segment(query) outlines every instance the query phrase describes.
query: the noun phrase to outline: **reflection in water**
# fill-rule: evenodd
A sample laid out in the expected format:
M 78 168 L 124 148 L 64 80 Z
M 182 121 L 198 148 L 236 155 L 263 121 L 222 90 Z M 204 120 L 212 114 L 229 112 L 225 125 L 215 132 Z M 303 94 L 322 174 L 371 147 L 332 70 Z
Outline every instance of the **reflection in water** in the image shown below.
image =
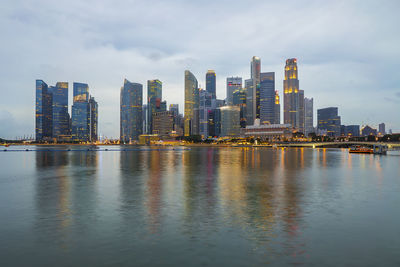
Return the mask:
M 337 260 L 346 257 L 348 250 L 358 246 L 362 252 L 383 246 L 391 239 L 394 248 L 400 245 L 394 238 L 400 219 L 395 213 L 399 199 L 400 186 L 398 158 L 348 154 L 347 150 L 295 148 L 291 149 L 247 148 L 224 148 L 203 147 L 190 150 L 165 150 L 161 149 L 125 151 L 54 151 L 48 149 L 23 155 L 36 162 L 33 171 L 36 177 L 32 189 L 35 208 L 32 212 L 35 244 L 42 245 L 47 256 L 61 262 L 73 254 L 77 259 L 82 255 L 88 255 L 96 265 L 116 265 L 120 263 L 148 265 L 156 259 L 159 265 L 188 265 L 193 262 L 209 265 L 245 265 L 259 266 L 271 262 L 278 266 L 292 264 L 317 265 L 328 262 L 335 266 L 345 265 Z M 381 250 L 384 259 L 390 258 L 391 250 Z M 368 256 L 368 263 L 380 263 L 374 258 Z M 7 185 L 10 179 L 2 182 L 3 187 Z

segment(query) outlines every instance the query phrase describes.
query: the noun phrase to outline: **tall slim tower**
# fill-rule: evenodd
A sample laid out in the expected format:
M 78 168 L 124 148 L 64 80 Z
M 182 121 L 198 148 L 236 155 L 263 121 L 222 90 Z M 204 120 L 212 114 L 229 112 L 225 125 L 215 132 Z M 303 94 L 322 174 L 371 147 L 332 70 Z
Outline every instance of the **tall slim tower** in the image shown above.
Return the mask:
M 82 83 L 73 83 L 73 94 L 72 117 L 72 134 L 73 140 L 77 141 L 84 142 L 90 141 L 90 116 L 89 93 L 89 89 L 88 84 Z
M 41 141 L 49 139 L 52 137 L 52 95 L 49 89 L 47 84 L 42 80 L 36 80 L 36 94 L 35 125 L 35 133 L 36 141 Z
M 208 70 L 208 71 L 206 74 L 206 91 L 210 93 L 212 95 L 212 99 L 216 99 L 216 74 L 214 70 Z
M 259 90 L 260 100 L 260 122 L 264 124 L 274 124 L 275 120 L 275 73 L 273 72 L 260 73 L 260 86 Z
M 273 123 L 277 124 L 280 124 L 280 100 L 279 93 L 276 89 L 275 94 L 275 122 Z
M 162 83 L 160 80 L 156 79 L 154 80 L 148 80 L 147 83 L 147 103 L 148 117 L 147 115 L 148 123 L 148 127 L 147 131 L 150 135 L 152 132 L 152 114 L 156 112 L 161 111 L 162 89 Z
M 252 125 L 254 124 L 253 109 L 253 80 L 251 79 L 247 79 L 245 80 L 246 98 L 246 125 Z
M 284 124 L 291 124 L 295 130 L 300 131 L 304 129 L 304 111 L 302 117 L 301 114 L 300 108 L 305 105 L 303 104 L 301 105 L 301 99 L 299 87 L 298 73 L 297 66 L 297 59 L 294 58 L 286 60 L 285 71 L 285 78 L 283 82 L 284 96 Z M 303 93 L 303 100 L 304 98 L 304 91 Z
M 305 135 L 308 136 L 308 134 L 314 132 L 313 119 L 313 98 L 304 98 L 304 102 L 305 118 Z
M 252 102 L 252 106 L 253 110 L 252 115 L 253 119 L 259 119 L 260 117 L 260 89 L 259 91 L 260 85 L 260 80 L 261 64 L 261 60 L 258 56 L 254 56 L 252 57 L 251 66 L 251 78 L 253 83 Z M 251 125 L 253 124 L 252 122 Z
M 63 136 L 70 134 L 70 120 L 68 110 L 68 82 L 57 82 L 56 86 L 50 86 L 49 91 L 52 95 L 52 137 L 57 139 Z
M 189 70 L 185 70 L 185 78 L 184 82 L 185 86 L 185 95 L 184 118 L 184 136 L 197 135 L 199 134 L 199 124 L 198 126 L 199 119 L 194 117 L 200 113 L 198 112 L 199 106 L 199 95 L 198 82 L 196 78 Z
M 134 140 L 138 140 L 140 134 L 142 134 L 143 127 L 142 108 L 143 87 L 142 84 L 136 83 L 132 83 L 125 79 L 123 87 L 121 88 L 120 101 L 120 142 L 126 143 Z

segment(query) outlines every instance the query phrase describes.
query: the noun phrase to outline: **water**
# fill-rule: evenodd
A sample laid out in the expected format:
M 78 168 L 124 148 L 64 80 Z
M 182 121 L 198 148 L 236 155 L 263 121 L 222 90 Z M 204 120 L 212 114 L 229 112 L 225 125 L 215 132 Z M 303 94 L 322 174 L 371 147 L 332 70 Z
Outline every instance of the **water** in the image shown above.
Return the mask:
M 86 147 L 71 146 L 72 151 L 66 151 L 67 147 L 27 147 L 39 151 L 24 151 L 24 147 L 16 147 L 19 151 L 0 152 L 0 266 L 7 266 L 206 266 L 278 266 L 293 265 L 316 266 L 400 266 L 400 154 L 392 152 L 386 156 L 352 155 L 341 149 L 325 149 L 211 148 L 205 147 L 188 150 L 148 150 L 118 151 L 120 147 L 104 147 L 99 151 L 87 151 Z M 103 151 L 107 148 L 117 151 Z

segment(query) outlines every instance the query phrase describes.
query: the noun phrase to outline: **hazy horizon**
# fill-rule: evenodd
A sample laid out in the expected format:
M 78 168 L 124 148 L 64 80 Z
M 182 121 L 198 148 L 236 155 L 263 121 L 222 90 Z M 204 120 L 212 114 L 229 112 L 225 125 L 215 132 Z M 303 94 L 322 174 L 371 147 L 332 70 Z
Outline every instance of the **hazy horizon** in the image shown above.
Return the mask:
M 400 54 L 398 47 L 400 38 L 397 27 L 400 21 L 397 15 L 400 5 L 399 1 L 341 1 L 327 2 L 309 1 L 277 3 L 273 1 L 254 1 L 250 4 L 225 1 L 201 1 L 191 2 L 177 1 L 126 1 L 122 2 L 104 1 L 71 1 L 67 3 L 47 1 L 11 1 L 4 3 L 0 13 L 0 31 L 2 35 L 1 54 L 1 83 L 3 96 L 0 101 L 0 137 L 9 138 L 26 135 L 35 135 L 35 79 L 42 79 L 49 85 L 54 85 L 58 82 L 69 82 L 69 111 L 72 104 L 72 82 L 88 83 L 90 93 L 99 103 L 99 135 L 111 137 L 119 137 L 119 107 L 120 89 L 124 79 L 143 84 L 144 100 L 147 94 L 147 80 L 158 79 L 163 82 L 163 100 L 167 100 L 167 104 L 179 104 L 180 114 L 184 109 L 184 70 L 189 69 L 197 78 L 201 87 L 205 88 L 205 75 L 208 69 L 215 70 L 217 77 L 217 98 L 222 99 L 226 97 L 226 77 L 239 76 L 245 79 L 250 78 L 250 62 L 252 55 L 261 57 L 261 72 L 275 72 L 276 88 L 280 94 L 283 110 L 283 82 L 285 59 L 298 58 L 300 89 L 305 90 L 305 97 L 314 97 L 314 124 L 317 116 L 316 109 L 333 106 L 339 107 L 339 114 L 344 125 L 356 124 L 376 126 L 383 121 L 386 125 L 386 131 L 400 132 L 400 78 L 398 74 Z

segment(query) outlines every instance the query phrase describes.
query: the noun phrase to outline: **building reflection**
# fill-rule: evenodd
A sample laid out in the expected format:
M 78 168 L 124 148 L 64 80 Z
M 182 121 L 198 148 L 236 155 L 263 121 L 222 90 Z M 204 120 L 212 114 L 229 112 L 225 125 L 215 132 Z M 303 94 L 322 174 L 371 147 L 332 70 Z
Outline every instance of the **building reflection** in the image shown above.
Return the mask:
M 44 150 L 35 151 L 36 155 L 36 189 L 35 200 L 38 214 L 36 224 L 38 236 L 41 238 L 54 238 L 54 242 L 59 242 L 60 246 L 68 248 L 67 239 L 68 234 L 74 224 L 85 225 L 78 222 L 81 220 L 86 222 L 90 222 L 90 218 L 94 218 L 94 204 L 96 200 L 94 190 L 94 178 L 97 168 L 97 152 L 77 152 L 53 150 L 44 151 Z M 86 230 L 81 227 L 80 230 Z

